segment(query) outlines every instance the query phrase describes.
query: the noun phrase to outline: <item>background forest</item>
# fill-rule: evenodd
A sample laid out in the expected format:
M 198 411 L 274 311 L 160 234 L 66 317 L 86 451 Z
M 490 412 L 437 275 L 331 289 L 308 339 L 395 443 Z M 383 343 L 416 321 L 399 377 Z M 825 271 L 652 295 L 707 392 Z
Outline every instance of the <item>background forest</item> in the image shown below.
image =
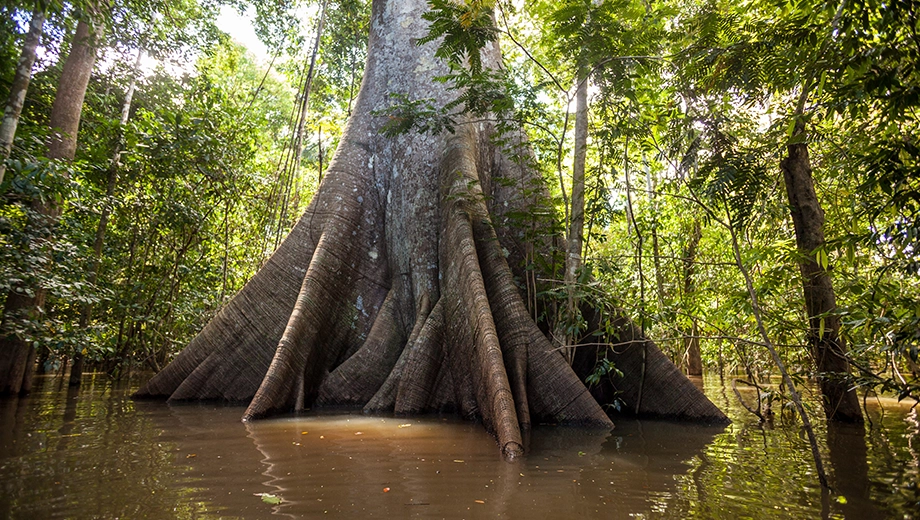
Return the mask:
M 902 398 L 920 394 L 920 220 L 920 70 L 920 3 L 911 0 L 819 2 L 754 0 L 745 2 L 604 0 L 509 2 L 432 0 L 433 36 L 444 36 L 443 57 L 458 62 L 477 54 L 478 35 L 498 35 L 506 60 L 501 70 L 482 70 L 473 59 L 445 80 L 463 92 L 459 106 L 439 107 L 408 99 L 379 115 L 390 119 L 389 131 L 450 128 L 459 109 L 526 129 L 530 150 L 518 159 L 542 172 L 556 203 L 518 216 L 523 226 L 539 225 L 567 232 L 579 262 L 569 274 L 565 255 L 529 261 L 558 263 L 556 289 L 535 295 L 565 305 L 571 298 L 623 309 L 675 362 L 697 376 L 703 367 L 759 386 L 778 373 L 768 345 L 799 381 L 817 377 L 811 342 L 839 331 L 859 398 L 880 390 Z M 33 346 L 40 370 L 62 370 L 75 362 L 115 376 L 162 368 L 263 263 L 304 210 L 324 173 L 360 85 L 370 5 L 360 0 L 310 2 L 178 0 L 69 3 L 4 1 L 0 8 L 0 101 L 9 99 L 5 127 L 21 85 L 16 68 L 34 36 L 35 59 L 0 186 L 0 301 L 4 301 L 3 334 Z M 93 54 L 72 157 L 48 152 L 55 137 L 49 119 L 56 96 L 78 96 L 64 80 L 66 58 L 87 43 Z M 788 157 L 803 150 L 810 168 L 823 237 L 804 247 L 794 216 Z M 247 12 L 271 55 L 259 60 L 214 25 L 220 8 Z M 827 277 L 837 305 L 808 313 L 802 280 Z M 567 313 L 556 328 L 559 344 L 592 334 L 577 311 Z M 9 303 L 23 294 L 41 304 L 24 310 Z M 594 379 L 618 369 L 599 359 Z

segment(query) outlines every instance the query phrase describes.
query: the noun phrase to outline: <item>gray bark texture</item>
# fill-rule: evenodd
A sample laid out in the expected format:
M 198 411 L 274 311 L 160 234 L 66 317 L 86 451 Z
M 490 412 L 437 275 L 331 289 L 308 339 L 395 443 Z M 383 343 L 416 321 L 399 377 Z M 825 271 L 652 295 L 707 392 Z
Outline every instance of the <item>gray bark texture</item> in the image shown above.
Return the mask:
M 807 144 L 802 142 L 787 146 L 787 156 L 781 164 L 794 227 L 799 257 L 799 266 L 803 281 L 803 291 L 808 323 L 807 340 L 818 371 L 826 419 L 846 422 L 863 423 L 863 417 L 855 390 L 850 388 L 848 359 L 846 353 L 846 344 L 839 334 L 840 322 L 836 312 L 835 292 L 828 270 L 817 262 L 816 252 L 825 246 L 824 227 L 824 213 L 815 191 Z M 804 123 L 800 122 L 795 127 L 794 136 L 803 136 L 805 131 Z
M 428 8 L 425 0 L 373 1 L 367 66 L 361 89 L 339 147 L 309 208 L 267 263 L 178 356 L 138 392 L 137 397 L 167 397 L 172 400 L 211 399 L 249 402 L 243 420 L 325 406 L 357 406 L 374 413 L 454 412 L 479 421 L 493 434 L 506 458 L 523 453 L 523 432 L 537 422 L 576 423 L 611 428 L 611 421 L 570 366 L 534 322 L 514 280 L 523 278 L 522 260 L 529 246 L 522 231 L 507 223 L 527 202 L 521 190 L 538 175 L 512 163 L 490 140 L 491 127 L 483 123 L 462 123 L 455 134 L 406 134 L 387 138 L 378 131 L 387 118 L 371 114 L 391 103 L 391 93 L 446 102 L 455 94 L 431 78 L 447 70 L 434 56 L 435 45 L 416 46 L 415 41 L 427 33 L 427 24 L 419 16 Z M 699 399 L 709 403 L 703 395 L 672 392 L 669 381 L 657 388 L 670 400 Z M 484 64 L 495 66 L 500 56 L 497 45 L 483 50 Z

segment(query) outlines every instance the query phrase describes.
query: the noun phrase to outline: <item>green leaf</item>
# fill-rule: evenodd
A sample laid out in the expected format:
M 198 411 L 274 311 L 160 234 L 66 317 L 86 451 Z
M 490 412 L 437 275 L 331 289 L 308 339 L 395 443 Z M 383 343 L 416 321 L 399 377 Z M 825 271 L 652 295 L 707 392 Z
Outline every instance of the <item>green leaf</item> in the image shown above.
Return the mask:
M 815 92 L 816 97 L 820 97 L 822 95 L 826 81 L 827 77 L 827 70 L 822 70 L 819 80 L 816 87 Z
M 815 250 L 815 261 L 823 270 L 827 270 L 829 263 L 828 255 L 825 249 L 822 247 Z
M 787 142 L 788 145 L 799 144 L 805 143 L 807 138 L 806 134 L 803 132 L 798 134 L 792 135 Z
M 450 0 L 429 0 L 430 10 L 421 16 L 431 23 L 428 34 L 417 40 L 417 44 L 422 45 L 442 38 L 435 55 L 455 65 L 462 65 L 464 59 L 468 59 L 471 71 L 478 74 L 482 69 L 480 49 L 496 39 L 498 32 L 493 23 L 492 16 L 493 2 L 486 0 L 475 0 L 457 3 Z
M 256 496 L 260 496 L 263 502 L 272 505 L 277 505 L 282 503 L 282 498 L 268 493 L 257 493 Z

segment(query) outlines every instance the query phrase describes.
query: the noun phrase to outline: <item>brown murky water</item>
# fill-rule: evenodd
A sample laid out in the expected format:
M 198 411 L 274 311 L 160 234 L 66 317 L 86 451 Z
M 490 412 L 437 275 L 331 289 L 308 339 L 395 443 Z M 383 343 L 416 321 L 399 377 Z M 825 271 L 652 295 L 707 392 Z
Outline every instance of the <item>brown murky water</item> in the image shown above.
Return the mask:
M 556 427 L 538 427 L 529 438 L 528 456 L 511 464 L 501 461 L 494 441 L 480 426 L 437 417 L 417 419 L 338 415 L 291 417 L 242 425 L 240 407 L 134 402 L 127 397 L 134 387 L 116 387 L 100 377 L 89 377 L 81 392 L 70 391 L 56 379 L 43 379 L 30 398 L 0 400 L 0 518 L 366 518 L 820 518 L 920 518 L 920 493 L 917 488 L 920 433 L 917 411 L 891 401 L 868 403 L 875 426 L 865 437 L 847 429 L 820 430 L 825 460 L 834 475 L 835 492 L 823 494 L 817 485 L 804 435 L 792 421 L 763 429 L 714 381 L 705 391 L 736 421 L 727 428 L 621 419 L 612 433 Z

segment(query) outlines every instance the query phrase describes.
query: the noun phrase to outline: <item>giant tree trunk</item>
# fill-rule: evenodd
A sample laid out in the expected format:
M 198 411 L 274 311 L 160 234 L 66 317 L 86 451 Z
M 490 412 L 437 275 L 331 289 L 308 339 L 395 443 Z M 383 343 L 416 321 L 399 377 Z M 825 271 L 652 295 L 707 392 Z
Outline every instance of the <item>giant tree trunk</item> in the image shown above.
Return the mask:
M 83 101 L 95 60 L 96 44 L 100 28 L 93 28 L 85 20 L 79 20 L 70 51 L 64 64 L 50 115 L 49 125 L 52 131 L 48 146 L 47 158 L 68 161 L 74 160 L 76 141 Z M 38 319 L 45 301 L 46 289 L 42 287 L 19 287 L 14 288 L 8 295 L 5 303 L 0 331 L 4 331 L 0 341 L 0 396 L 30 391 L 35 353 L 31 345 L 18 335 L 5 333 L 12 320 L 28 319 L 33 320 Z M 61 209 L 54 201 L 53 196 L 45 200 L 35 199 L 32 204 L 32 216 L 28 224 L 34 233 L 44 235 L 46 240 L 53 240 L 53 228 Z
M 24 42 L 20 58 L 14 76 L 0 126 L 0 183 L 2 183 L 6 168 L 6 160 L 10 155 L 18 123 L 31 79 L 32 70 L 36 57 L 36 50 L 41 38 L 45 19 L 45 15 L 40 5 L 36 4 Z
M 173 400 L 214 399 L 249 402 L 243 420 L 322 406 L 358 406 L 369 412 L 417 413 L 449 410 L 480 421 L 494 434 L 504 455 L 514 457 L 523 451 L 522 432 L 535 422 L 569 422 L 611 427 L 610 420 L 569 365 L 532 320 L 515 282 L 526 249 L 523 232 L 506 224 L 527 207 L 523 190 L 531 190 L 537 174 L 512 163 L 490 141 L 491 127 L 483 123 L 464 123 L 453 136 L 410 133 L 389 139 L 378 132 L 385 119 L 371 113 L 391 103 L 390 93 L 445 102 L 455 95 L 431 77 L 446 73 L 431 44 L 419 47 L 414 42 L 428 32 L 419 15 L 428 8 L 424 0 L 374 0 L 367 67 L 355 108 L 334 158 L 310 207 L 268 262 L 177 357 L 138 392 L 139 397 L 166 396 Z M 672 392 L 670 379 L 648 390 L 672 400 L 707 400 L 703 395 Z M 497 45 L 483 51 L 485 64 L 497 65 Z
M 799 266 L 803 281 L 803 290 L 808 322 L 807 340 L 816 364 L 826 417 L 830 420 L 862 423 L 863 419 L 855 391 L 849 388 L 849 367 L 844 340 L 839 336 L 840 324 L 836 311 L 835 292 L 827 269 L 818 262 L 817 254 L 822 251 L 825 244 L 824 231 L 824 213 L 816 196 L 807 145 L 804 141 L 787 146 L 787 156 L 781 163 L 794 226 L 799 257 Z M 804 137 L 804 123 L 797 122 L 793 136 Z

